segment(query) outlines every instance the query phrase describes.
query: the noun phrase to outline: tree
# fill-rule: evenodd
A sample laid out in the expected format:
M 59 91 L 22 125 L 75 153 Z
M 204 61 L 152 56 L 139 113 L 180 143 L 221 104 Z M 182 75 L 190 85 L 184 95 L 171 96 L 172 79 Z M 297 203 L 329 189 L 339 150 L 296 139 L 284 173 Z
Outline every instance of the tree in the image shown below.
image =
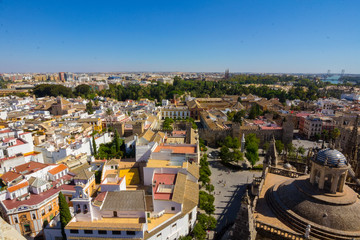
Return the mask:
M 222 148 L 221 146 L 220 153 L 220 157 L 221 161 L 225 162 L 229 162 L 230 158 L 230 151 L 228 147 L 224 146 Z
M 336 128 L 332 130 L 331 133 L 331 139 L 335 141 L 336 141 L 336 140 L 340 135 L 340 130 L 337 128 Z
M 233 161 L 236 162 L 243 161 L 243 154 L 240 150 L 236 149 L 235 150 L 234 149 L 232 153 L 231 151 L 230 157 L 230 161 L 233 162 Z
M 102 171 L 95 171 L 95 180 L 96 184 L 100 184 L 101 183 L 101 179 Z
M 328 141 L 328 140 L 330 136 L 329 131 L 327 130 L 323 130 L 322 133 L 322 138 L 324 141 Z
M 62 233 L 63 239 L 66 239 L 65 229 L 64 231 L 65 226 L 69 223 L 72 217 L 71 216 L 70 212 L 69 207 L 63 194 L 60 192 L 58 197 L 59 203 L 60 218 Z
M 213 195 L 209 194 L 208 193 L 204 191 L 200 191 L 199 194 L 199 208 L 203 210 L 208 214 L 212 214 L 215 210 L 214 204 L 213 204 L 215 199 Z
M 93 114 L 93 105 L 91 101 L 89 101 L 86 105 L 86 112 L 89 114 Z
M 82 96 L 86 98 L 87 97 L 92 93 L 92 90 L 90 86 L 86 84 L 82 84 L 75 87 L 75 94 L 78 96 Z
M 207 184 L 206 186 L 206 190 L 211 193 L 212 192 L 214 191 L 214 186 L 211 184 Z
M 252 133 L 250 134 L 248 134 L 245 138 L 245 147 L 250 143 L 254 142 L 255 143 L 258 145 L 260 144 L 260 139 L 256 137 L 256 134 Z
M 291 143 L 290 143 L 286 145 L 286 149 L 287 153 L 294 155 L 292 154 L 294 154 L 296 149 L 295 148 L 293 144 Z
M 305 153 L 305 149 L 301 146 L 299 146 L 297 150 L 297 153 L 301 155 L 303 155 Z
M 258 144 L 257 146 L 256 142 L 250 142 L 246 147 L 246 153 L 245 155 L 247 159 L 248 159 L 252 166 L 253 167 L 259 159 L 258 150 Z
M 217 222 L 215 218 L 211 216 L 209 216 L 205 214 L 199 213 L 197 217 L 198 223 L 202 225 L 203 227 L 203 229 L 211 230 L 216 228 L 216 224 Z
M 268 148 L 269 148 L 270 144 L 269 142 L 265 142 L 262 147 L 263 151 L 263 153 L 267 152 Z
M 281 140 L 276 140 L 275 145 L 276 149 L 279 154 L 281 154 L 284 148 L 284 145 Z
M 96 156 L 97 154 L 97 148 L 95 138 L 96 137 L 92 136 L 92 141 L 93 151 L 93 155 Z
M 260 107 L 257 103 L 256 105 L 252 106 L 249 113 L 249 119 L 255 119 L 259 116 L 262 115 L 262 110 L 261 112 Z
M 246 111 L 245 110 L 241 110 L 235 113 L 233 118 L 233 122 L 236 122 L 241 124 L 242 122 L 242 118 L 244 118 L 246 114 Z
M 114 138 L 114 140 L 113 140 L 115 144 L 115 149 L 118 153 L 120 150 L 120 148 L 122 144 L 121 145 L 121 141 L 119 137 L 118 131 L 115 129 Z
M 193 234 L 196 240 L 204 240 L 206 237 L 206 231 L 204 230 L 202 225 L 198 223 L 197 223 L 194 228 L 193 230 Z

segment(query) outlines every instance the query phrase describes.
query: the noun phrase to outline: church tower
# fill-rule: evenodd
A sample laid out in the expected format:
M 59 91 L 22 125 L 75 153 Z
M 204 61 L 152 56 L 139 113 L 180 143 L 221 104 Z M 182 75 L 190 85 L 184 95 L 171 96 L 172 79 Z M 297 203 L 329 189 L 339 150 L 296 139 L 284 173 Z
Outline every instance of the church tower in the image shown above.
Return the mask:
M 247 188 L 246 191 L 241 200 L 241 204 L 240 209 L 238 213 L 237 218 L 233 227 L 233 228 L 229 237 L 234 240 L 236 239 L 251 240 L 255 240 L 256 236 L 256 232 L 254 219 L 253 212 L 252 210 L 250 197 L 248 193 L 248 192 Z
M 272 166 L 276 167 L 278 163 L 278 158 L 276 148 L 275 139 L 273 135 L 271 140 L 269 148 L 267 150 L 264 161 L 264 168 L 265 170 L 266 166 Z
M 77 221 L 93 221 L 94 219 L 94 215 L 93 208 L 91 202 L 91 197 L 87 195 L 83 188 L 85 184 L 80 183 L 75 186 L 75 190 L 76 192 L 74 198 L 71 200 L 73 204 L 75 216 Z

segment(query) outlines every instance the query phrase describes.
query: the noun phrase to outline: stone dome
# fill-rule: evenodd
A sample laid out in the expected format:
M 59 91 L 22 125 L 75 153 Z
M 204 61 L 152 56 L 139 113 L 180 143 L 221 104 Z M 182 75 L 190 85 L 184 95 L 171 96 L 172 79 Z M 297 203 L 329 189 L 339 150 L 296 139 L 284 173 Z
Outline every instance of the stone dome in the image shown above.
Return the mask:
M 337 150 L 327 148 L 329 149 L 324 149 L 319 151 L 317 154 L 315 161 L 317 163 L 322 165 L 326 165 L 332 167 L 346 167 L 347 165 L 347 161 L 345 157 L 342 153 Z
M 309 182 L 307 176 L 295 179 L 291 179 L 282 183 L 278 183 L 266 193 L 267 197 L 267 201 L 269 205 L 282 221 L 287 225 L 297 231 L 304 232 L 307 225 L 310 224 L 314 233 L 319 239 L 350 239 L 354 238 L 358 239 L 360 236 L 360 220 L 358 216 L 360 215 L 360 201 L 357 197 L 357 194 L 350 188 L 346 186 L 343 193 L 334 195 L 327 194 L 317 189 Z

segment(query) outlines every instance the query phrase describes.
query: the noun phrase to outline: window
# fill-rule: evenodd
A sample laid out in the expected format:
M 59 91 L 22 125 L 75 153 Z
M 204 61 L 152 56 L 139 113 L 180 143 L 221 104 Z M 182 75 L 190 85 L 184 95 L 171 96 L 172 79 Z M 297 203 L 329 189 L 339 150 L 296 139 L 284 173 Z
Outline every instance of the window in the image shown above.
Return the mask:
M 25 224 L 24 226 L 25 230 L 25 232 L 30 232 L 31 230 L 30 225 L 29 224 Z
M 85 215 L 88 211 L 87 205 L 84 205 L 83 208 L 84 208 L 83 212 Z
M 177 226 L 176 222 L 175 224 L 172 225 L 173 228 Z
M 105 230 L 98 230 L 98 234 L 102 235 L 106 235 L 107 233 L 107 231 Z
M 192 212 L 190 212 L 189 216 L 189 220 L 192 220 Z
M 171 207 L 171 211 L 175 211 L 175 207 Z
M 84 233 L 87 234 L 93 234 L 93 230 L 84 230 Z
M 121 231 L 112 231 L 112 234 L 115 235 L 121 235 Z
M 45 214 L 45 210 L 42 210 L 41 213 L 43 217 Z
M 117 217 L 117 211 L 113 211 L 113 216 L 116 217 Z
M 70 229 L 70 233 L 74 234 L 78 234 L 79 232 L 79 230 L 75 229 Z
M 126 234 L 129 235 L 135 235 L 135 231 L 126 231 Z
M 52 206 L 50 204 L 48 209 L 49 213 L 52 209 Z
M 14 219 L 15 223 L 18 223 L 18 218 L 16 216 Z
M 32 214 L 32 218 L 35 219 L 36 219 L 36 215 L 34 214 Z

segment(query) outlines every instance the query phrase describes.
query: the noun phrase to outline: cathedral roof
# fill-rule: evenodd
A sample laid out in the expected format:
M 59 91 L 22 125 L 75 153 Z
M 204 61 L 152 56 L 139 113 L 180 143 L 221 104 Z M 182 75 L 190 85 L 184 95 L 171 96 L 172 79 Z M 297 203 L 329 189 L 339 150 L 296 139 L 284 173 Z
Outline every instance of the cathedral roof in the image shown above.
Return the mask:
M 325 165 L 333 167 L 343 167 L 347 166 L 347 161 L 345 157 L 342 153 L 337 150 L 327 148 L 329 149 L 324 149 L 319 151 L 316 157 L 315 162 L 316 162 L 322 165 Z

